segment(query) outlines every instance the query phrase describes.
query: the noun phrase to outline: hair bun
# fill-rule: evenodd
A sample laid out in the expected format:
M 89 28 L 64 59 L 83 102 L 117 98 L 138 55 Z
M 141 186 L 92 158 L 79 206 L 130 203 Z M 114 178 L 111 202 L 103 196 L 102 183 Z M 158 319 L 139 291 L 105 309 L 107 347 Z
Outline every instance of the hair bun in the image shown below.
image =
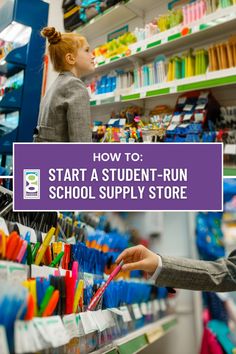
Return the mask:
M 50 44 L 57 44 L 61 39 L 61 33 L 57 31 L 56 30 L 54 27 L 46 27 L 41 31 L 41 35 L 46 38 L 47 38 Z

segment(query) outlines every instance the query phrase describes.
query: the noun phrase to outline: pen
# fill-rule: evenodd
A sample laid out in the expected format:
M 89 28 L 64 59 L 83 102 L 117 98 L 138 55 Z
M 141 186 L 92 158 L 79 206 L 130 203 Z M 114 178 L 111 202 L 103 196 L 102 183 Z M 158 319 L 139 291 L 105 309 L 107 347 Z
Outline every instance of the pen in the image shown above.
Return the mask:
M 95 309 L 98 303 L 106 289 L 110 283 L 114 278 L 120 271 L 124 263 L 122 260 L 119 264 L 110 275 L 108 279 L 104 285 L 97 290 L 97 291 L 91 300 L 91 301 L 88 307 L 88 311 L 91 311 Z
M 50 264 L 49 267 L 54 267 L 59 263 L 62 258 L 64 254 L 64 252 L 60 252 L 56 257 Z
M 53 236 L 55 232 L 55 228 L 53 227 L 52 227 L 47 234 L 44 240 L 36 257 L 35 264 L 38 265 L 40 264 L 42 259 Z

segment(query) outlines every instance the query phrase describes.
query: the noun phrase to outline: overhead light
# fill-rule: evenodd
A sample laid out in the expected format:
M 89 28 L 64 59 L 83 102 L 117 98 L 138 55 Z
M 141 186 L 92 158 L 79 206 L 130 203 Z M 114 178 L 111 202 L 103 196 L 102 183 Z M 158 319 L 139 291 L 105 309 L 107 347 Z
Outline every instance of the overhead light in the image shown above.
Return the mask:
M 9 25 L 1 32 L 0 33 L 0 39 L 4 40 L 6 42 L 14 42 L 14 43 L 23 45 L 28 43 L 30 38 L 31 32 L 32 31 L 31 27 L 23 25 L 17 22 L 14 21 Z

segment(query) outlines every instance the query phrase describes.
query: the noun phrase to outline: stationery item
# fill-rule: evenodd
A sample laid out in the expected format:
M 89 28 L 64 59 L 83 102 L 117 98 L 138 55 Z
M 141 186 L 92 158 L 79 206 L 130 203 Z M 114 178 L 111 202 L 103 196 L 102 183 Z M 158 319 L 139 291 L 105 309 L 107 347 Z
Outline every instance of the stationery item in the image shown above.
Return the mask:
M 58 303 L 60 294 L 59 290 L 55 290 L 53 293 L 53 294 L 48 303 L 48 304 L 42 314 L 42 317 L 52 316 L 52 315 L 55 310 Z
M 120 271 L 124 263 L 122 260 L 119 264 L 110 275 L 108 279 L 104 285 L 100 288 L 98 289 L 96 293 L 93 297 L 88 307 L 88 311 L 91 311 L 95 309 L 103 294 L 110 283 L 114 278 Z
M 3 230 L 0 230 L 0 257 L 4 259 L 6 254 L 6 252 L 7 238 Z
M 35 260 L 35 264 L 38 265 L 40 264 L 43 257 L 50 243 L 55 232 L 55 227 L 52 227 L 49 231 L 45 237 L 44 241 L 39 250 Z
M 84 286 L 84 282 L 83 280 L 79 280 L 76 290 L 74 298 L 73 307 L 73 313 L 76 313 L 78 308 L 79 302 L 82 295 Z
M 24 240 L 22 246 L 16 259 L 17 262 L 22 262 L 23 258 L 24 257 L 27 250 L 28 243 L 26 243 L 28 242 Z
M 30 267 L 31 266 L 33 262 L 32 253 L 31 245 L 28 243 L 27 248 L 27 263 Z
M 9 236 L 7 240 L 6 249 L 6 259 L 11 260 L 12 260 L 12 257 L 15 249 L 15 245 L 19 237 L 17 233 L 18 232 L 12 232 Z
M 43 299 L 40 305 L 39 312 L 38 311 L 39 316 L 43 316 L 42 315 L 44 312 L 51 298 L 55 288 L 54 287 L 50 285 L 47 289 Z
M 25 315 L 24 320 L 28 321 L 32 320 L 32 319 L 34 316 L 34 312 L 35 312 L 34 308 L 35 304 L 34 303 L 34 299 L 31 293 L 28 294 L 27 305 L 27 311 Z
M 49 266 L 51 267 L 55 267 L 56 265 L 60 263 L 61 260 L 64 255 L 64 252 L 60 252 L 56 257 L 51 263 Z
M 34 247 L 32 253 L 32 261 L 34 262 L 37 255 L 37 253 L 40 247 L 40 242 L 37 242 Z

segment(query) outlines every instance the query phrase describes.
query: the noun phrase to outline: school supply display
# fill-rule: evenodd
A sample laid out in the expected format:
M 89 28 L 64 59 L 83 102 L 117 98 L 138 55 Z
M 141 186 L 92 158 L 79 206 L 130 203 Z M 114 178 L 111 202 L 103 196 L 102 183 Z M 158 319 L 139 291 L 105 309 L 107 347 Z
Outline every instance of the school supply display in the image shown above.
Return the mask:
M 67 215 L 59 214 L 60 225 L 58 231 L 57 226 L 49 228 L 46 235 L 42 235 L 42 242 L 35 242 L 33 234 L 34 230 L 27 226 L 5 220 L 0 218 L 0 275 L 0 330 L 5 339 L 4 346 L 12 352 L 37 352 L 41 350 L 64 346 L 64 350 L 68 351 L 72 347 L 82 353 L 100 348 L 113 340 L 157 319 L 163 316 L 167 310 L 167 290 L 163 288 L 158 288 L 140 279 L 135 281 L 129 280 L 114 280 L 120 271 L 122 264 L 110 271 L 110 276 L 104 275 L 105 267 L 109 268 L 122 249 L 127 246 L 128 239 L 121 236 L 114 229 L 109 235 L 102 229 L 107 226 L 104 219 L 96 220 L 84 213 L 80 214 L 83 221 L 79 221 L 79 214 Z M 67 238 L 69 231 L 65 236 L 63 230 L 67 231 L 70 220 L 72 223 L 70 231 L 74 228 L 73 221 L 84 223 L 86 218 L 90 224 L 96 225 L 97 229 L 93 230 L 88 226 L 89 231 L 87 241 L 89 248 L 81 242 L 76 242 L 74 236 Z M 51 337 L 54 325 L 60 333 L 59 338 Z M 36 217 L 25 218 L 28 213 L 23 213 L 21 218 L 26 224 Z M 23 264 L 17 273 L 13 265 Z M 32 341 L 24 340 L 30 334 Z M 61 239 L 64 235 L 64 240 L 55 241 L 55 237 Z M 43 217 L 43 212 L 36 218 Z M 36 346 L 31 347 L 34 341 Z M 114 258 L 109 258 L 112 253 Z M 15 230 L 10 232 L 8 228 Z

